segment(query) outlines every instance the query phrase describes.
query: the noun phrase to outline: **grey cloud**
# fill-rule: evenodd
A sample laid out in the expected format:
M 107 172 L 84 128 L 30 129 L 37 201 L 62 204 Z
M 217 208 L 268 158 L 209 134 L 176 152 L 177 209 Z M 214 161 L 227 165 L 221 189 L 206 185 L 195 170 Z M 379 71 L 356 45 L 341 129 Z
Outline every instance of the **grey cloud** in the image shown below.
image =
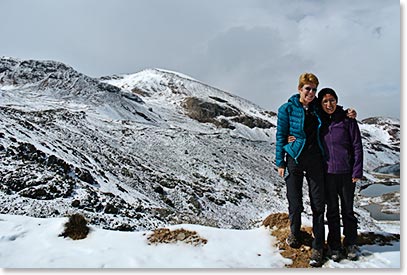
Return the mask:
M 197 75 L 200 75 L 201 79 L 209 84 L 228 91 L 257 103 L 270 110 L 276 110 L 281 103 L 286 101 L 291 94 L 296 93 L 297 81 L 298 75 L 305 71 L 309 71 L 313 66 L 312 60 L 308 60 L 294 54 L 285 54 L 285 48 L 287 47 L 278 31 L 268 27 L 256 27 L 252 28 L 238 27 L 234 27 L 226 31 L 218 34 L 218 36 L 209 41 L 207 51 L 196 57 L 192 60 L 199 63 L 199 70 L 194 70 L 192 64 L 190 71 Z
M 272 60 L 273 56 L 279 55 L 282 51 L 281 39 L 277 31 L 263 27 L 256 27 L 251 29 L 247 29 L 243 27 L 235 27 L 219 35 L 214 39 L 209 42 L 207 55 L 212 57 L 213 64 L 218 68 L 226 72 L 233 70 L 240 69 L 243 67 L 249 69 L 249 68 L 258 67 L 268 63 L 268 60 Z
M 197 79 L 248 99 L 268 109 L 276 110 L 296 89 L 298 75 L 305 71 L 317 73 L 322 85 L 334 87 L 341 91 L 341 99 L 355 101 L 350 103 L 360 110 L 361 118 L 376 114 L 400 117 L 398 90 L 400 94 L 400 7 L 398 2 L 387 0 L 343 0 L 339 1 L 317 0 L 220 0 L 216 1 L 162 0 L 0 0 L 2 14 L 0 54 L 22 58 L 41 59 L 51 59 L 61 61 L 90 76 L 131 73 L 147 68 L 156 67 L 178 71 L 192 76 Z M 354 97 L 356 92 L 380 103 L 380 91 L 385 89 L 388 93 L 388 101 L 390 105 L 375 109 L 365 108 L 363 97 Z

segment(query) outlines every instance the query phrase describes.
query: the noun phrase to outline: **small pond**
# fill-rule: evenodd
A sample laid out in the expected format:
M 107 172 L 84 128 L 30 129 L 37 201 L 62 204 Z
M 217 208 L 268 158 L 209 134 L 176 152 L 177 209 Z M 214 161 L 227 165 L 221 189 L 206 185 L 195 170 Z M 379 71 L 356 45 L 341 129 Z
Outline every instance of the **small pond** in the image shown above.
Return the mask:
M 375 183 L 377 184 L 372 184 L 365 188 L 360 190 L 360 195 L 367 197 L 376 197 L 381 196 L 385 194 L 396 192 L 400 192 L 400 185 L 398 184 L 393 185 L 389 184 L 388 185 L 380 183 Z M 382 210 L 382 206 L 378 204 L 372 203 L 363 207 L 370 212 L 371 217 L 378 221 L 389 220 L 400 220 L 400 213 L 384 213 L 380 210 Z
M 396 220 L 400 220 L 400 214 L 398 213 L 394 213 L 390 214 L 388 213 L 384 213 L 381 211 L 382 207 L 382 206 L 375 204 L 370 204 L 363 207 L 370 212 L 371 217 L 378 221 L 389 220 L 393 221 Z
M 372 184 L 366 188 L 362 190 L 361 190 L 360 194 L 364 196 L 370 197 L 374 197 L 384 195 L 382 194 L 390 193 L 398 191 L 399 193 L 400 189 L 400 185 L 394 185 L 376 184 Z

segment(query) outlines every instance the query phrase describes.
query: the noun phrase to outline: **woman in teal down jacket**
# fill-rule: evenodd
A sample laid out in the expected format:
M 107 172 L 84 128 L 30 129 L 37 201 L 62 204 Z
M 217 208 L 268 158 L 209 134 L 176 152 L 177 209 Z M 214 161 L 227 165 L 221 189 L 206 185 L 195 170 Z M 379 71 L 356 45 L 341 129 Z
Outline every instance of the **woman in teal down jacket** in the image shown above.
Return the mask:
M 285 177 L 289 209 L 290 228 L 291 232 L 286 241 L 291 247 L 299 248 L 302 243 L 300 230 L 301 228 L 301 214 L 303 211 L 302 190 L 304 174 L 308 183 L 311 206 L 313 218 L 313 231 L 314 239 L 312 245 L 312 254 L 309 262 L 311 266 L 318 267 L 323 264 L 323 247 L 325 239 L 324 220 L 325 203 L 324 198 L 324 182 L 323 151 L 319 137 L 319 129 L 321 125 L 321 121 L 316 110 L 317 106 L 316 97 L 316 93 L 319 82 L 317 77 L 311 73 L 304 73 L 299 77 L 298 94 L 291 96 L 287 103 L 283 104 L 278 111 L 278 117 L 276 137 L 276 161 L 279 175 L 283 177 L 287 168 L 288 173 Z M 288 136 L 295 136 L 295 142 L 288 143 Z

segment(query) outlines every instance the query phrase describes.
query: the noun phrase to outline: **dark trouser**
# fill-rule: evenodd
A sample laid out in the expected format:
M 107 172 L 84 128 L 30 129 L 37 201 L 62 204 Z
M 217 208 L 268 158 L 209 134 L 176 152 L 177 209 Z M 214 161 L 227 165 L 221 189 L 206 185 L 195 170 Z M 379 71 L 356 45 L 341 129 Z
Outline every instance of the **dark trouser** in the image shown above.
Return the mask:
M 313 218 L 313 231 L 314 239 L 312 245 L 313 249 L 322 249 L 324 244 L 325 237 L 324 224 L 324 213 L 325 209 L 324 190 L 324 174 L 322 156 L 318 153 L 314 154 L 302 154 L 297 164 L 293 158 L 287 155 L 287 162 L 288 176 L 284 179 L 286 180 L 287 196 L 289 207 L 290 228 L 292 234 L 299 237 L 301 225 L 301 214 L 304 209 L 303 207 L 302 192 L 304 173 L 309 187 L 309 193 Z
M 340 218 L 339 207 L 339 199 L 340 197 L 341 212 L 344 230 L 343 231 L 345 238 L 343 243 L 345 246 L 356 244 L 357 238 L 357 220 L 354 214 L 353 207 L 355 187 L 355 183 L 352 183 L 351 174 L 326 174 L 326 184 L 325 188 L 326 194 L 327 212 L 328 230 L 329 228 L 327 243 L 333 249 L 339 249 L 341 245 Z

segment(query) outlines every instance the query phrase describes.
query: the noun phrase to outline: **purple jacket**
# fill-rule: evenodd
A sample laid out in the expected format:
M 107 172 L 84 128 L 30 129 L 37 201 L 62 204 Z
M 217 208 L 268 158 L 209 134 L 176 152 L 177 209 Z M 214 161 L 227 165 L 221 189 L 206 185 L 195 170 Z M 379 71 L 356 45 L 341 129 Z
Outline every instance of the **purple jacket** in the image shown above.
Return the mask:
M 363 172 L 363 151 L 360 131 L 356 120 L 347 118 L 346 113 L 341 106 L 338 106 L 334 113 L 330 116 L 323 112 L 322 118 L 323 124 L 321 131 L 321 137 L 324 142 L 324 146 L 326 157 L 327 172 L 333 174 L 351 173 L 353 178 L 362 178 Z

